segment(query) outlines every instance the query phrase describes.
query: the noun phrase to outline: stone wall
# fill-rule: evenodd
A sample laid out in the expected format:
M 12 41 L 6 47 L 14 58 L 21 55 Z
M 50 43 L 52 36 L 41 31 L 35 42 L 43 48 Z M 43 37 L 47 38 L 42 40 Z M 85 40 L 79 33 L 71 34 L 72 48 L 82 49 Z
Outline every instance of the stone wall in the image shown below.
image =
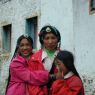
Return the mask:
M 5 93 L 7 82 L 8 77 L 9 73 L 9 67 L 10 61 L 11 57 L 10 59 L 10 54 L 6 53 L 3 52 L 2 54 L 0 51 L 0 95 L 5 95 Z
M 94 80 L 95 76 L 91 77 L 88 76 L 90 75 L 85 74 L 80 77 L 82 77 L 83 85 L 84 85 L 85 95 L 95 95 L 95 78 Z

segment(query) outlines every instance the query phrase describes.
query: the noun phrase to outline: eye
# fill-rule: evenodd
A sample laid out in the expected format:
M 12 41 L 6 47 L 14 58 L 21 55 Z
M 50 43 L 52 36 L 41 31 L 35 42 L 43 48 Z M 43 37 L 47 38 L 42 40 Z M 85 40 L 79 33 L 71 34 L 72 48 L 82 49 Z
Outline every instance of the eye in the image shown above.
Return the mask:
M 57 65 L 60 65 L 58 62 Z
M 55 65 L 60 65 L 60 63 L 56 61 L 55 60 Z
M 50 37 L 45 37 L 44 40 L 48 40 L 49 38 Z
M 21 47 L 22 47 L 25 45 L 23 44 L 18 45 Z
M 52 39 L 58 39 L 54 36 L 52 37 L 50 38 Z

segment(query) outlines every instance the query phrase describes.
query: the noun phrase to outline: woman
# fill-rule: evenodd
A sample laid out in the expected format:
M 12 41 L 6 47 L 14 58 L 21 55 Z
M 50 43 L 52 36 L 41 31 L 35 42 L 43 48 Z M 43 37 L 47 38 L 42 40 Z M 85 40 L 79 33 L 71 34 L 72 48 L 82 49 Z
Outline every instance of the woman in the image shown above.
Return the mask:
M 56 75 L 56 79 L 53 83 L 51 89 L 51 94 L 49 95 L 84 95 L 84 90 L 83 86 L 82 81 L 77 71 L 76 70 L 75 66 L 74 65 L 74 58 L 72 53 L 68 51 L 60 51 L 56 57 L 55 59 L 55 63 L 57 70 Z
M 11 61 L 11 63 L 9 69 L 10 71 L 9 76 L 10 74 L 8 84 L 6 91 L 6 95 L 28 95 L 28 90 L 27 85 L 29 84 L 39 86 L 44 85 L 48 82 L 48 78 L 49 76 L 48 72 L 44 70 L 44 71 L 39 70 L 41 71 L 37 72 L 39 71 L 30 71 L 28 66 L 28 62 L 33 53 L 32 54 L 33 41 L 31 37 L 29 36 L 25 36 L 23 35 L 18 38 L 16 47 L 14 55 Z
M 54 74 L 53 76 L 54 71 L 54 67 L 53 62 L 55 57 L 60 50 L 60 43 L 61 39 L 59 31 L 53 26 L 49 25 L 47 25 L 43 27 L 42 28 L 39 34 L 39 38 L 41 45 L 42 48 L 39 50 L 34 54 L 33 55 L 30 59 L 29 64 L 30 71 L 31 70 L 41 70 L 39 69 L 43 70 L 41 69 L 45 70 L 49 70 L 47 71 L 51 74 L 50 78 L 50 82 L 48 84 L 48 88 L 50 88 L 53 78 L 54 80 L 55 78 Z M 46 94 L 48 93 L 44 92 L 43 88 L 45 87 L 46 88 L 46 86 L 40 87 L 38 88 L 37 86 L 37 91 L 35 87 L 35 90 L 30 84 L 29 89 L 30 95 L 48 95 Z M 38 64 L 42 64 L 42 66 L 38 66 Z M 44 94 L 39 94 L 40 92 Z M 35 63 L 35 67 L 34 65 Z M 46 91 L 46 89 L 44 90 Z

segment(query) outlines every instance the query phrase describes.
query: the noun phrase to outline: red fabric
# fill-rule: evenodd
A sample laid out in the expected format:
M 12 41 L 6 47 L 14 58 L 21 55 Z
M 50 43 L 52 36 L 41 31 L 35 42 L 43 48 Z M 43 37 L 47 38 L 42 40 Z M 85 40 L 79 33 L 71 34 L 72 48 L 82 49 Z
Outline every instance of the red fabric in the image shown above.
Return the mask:
M 29 63 L 28 61 L 29 69 L 32 71 L 44 70 L 45 71 L 44 67 L 41 61 L 42 51 L 43 50 L 40 50 L 37 52 L 31 57 Z M 48 90 L 46 86 L 37 86 L 28 84 L 30 85 L 28 85 L 29 95 L 48 95 Z M 44 75 L 43 77 L 45 77 Z
M 82 82 L 79 77 L 78 77 L 74 75 L 73 76 L 69 78 L 64 80 L 62 79 L 54 81 L 54 82 L 51 88 L 51 95 L 84 95 L 84 91 L 83 87 Z

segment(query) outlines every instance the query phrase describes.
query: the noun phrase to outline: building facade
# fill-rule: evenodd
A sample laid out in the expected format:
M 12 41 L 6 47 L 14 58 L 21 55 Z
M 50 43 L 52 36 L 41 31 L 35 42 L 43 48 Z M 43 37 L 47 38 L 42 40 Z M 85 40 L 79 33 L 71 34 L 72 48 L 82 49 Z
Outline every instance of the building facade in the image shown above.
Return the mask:
M 94 68 L 95 64 L 94 65 L 95 61 L 94 59 L 95 55 L 94 51 L 95 51 L 94 45 L 95 37 L 94 38 L 95 32 L 94 33 L 95 27 L 95 0 L 0 0 L 0 82 L 2 86 L 0 86 L 0 95 L 4 95 L 4 90 L 1 89 L 4 88 L 3 82 L 4 83 L 6 83 L 6 77 L 8 74 L 6 75 L 8 68 L 10 59 L 14 52 L 17 39 L 20 35 L 25 34 L 29 35 L 33 38 L 34 42 L 34 49 L 39 50 L 40 46 L 38 35 L 39 32 L 42 27 L 47 24 L 50 24 L 54 26 L 60 31 L 61 35 L 61 47 L 62 49 L 66 49 L 72 51 L 75 55 L 75 64 L 77 69 L 79 73 L 82 78 L 85 88 L 85 95 L 94 95 L 95 91 L 95 85 L 94 87 L 95 81 L 95 72 Z

